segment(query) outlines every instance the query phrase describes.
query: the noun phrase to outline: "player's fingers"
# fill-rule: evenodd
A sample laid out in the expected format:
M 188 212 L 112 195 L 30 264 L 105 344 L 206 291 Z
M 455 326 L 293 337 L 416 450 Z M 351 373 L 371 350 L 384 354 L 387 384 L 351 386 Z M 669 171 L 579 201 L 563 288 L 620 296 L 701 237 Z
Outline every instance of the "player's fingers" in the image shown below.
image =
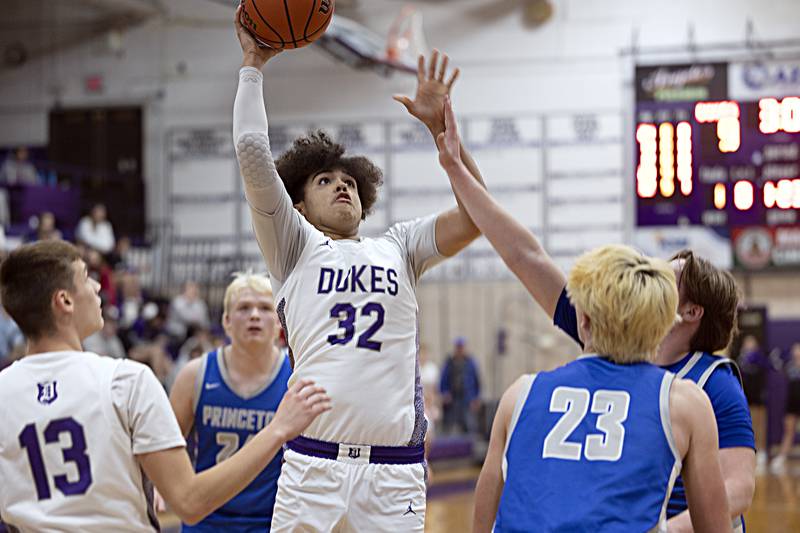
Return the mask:
M 436 73 L 436 67 L 438 60 L 439 53 L 438 49 L 434 49 L 431 55 L 428 70 L 428 79 L 435 79 Z
M 312 406 L 311 413 L 316 416 L 324 412 L 329 411 L 332 407 L 330 400 L 325 402 L 319 402 Z
M 392 98 L 396 101 L 404 105 L 406 109 L 410 111 L 412 103 L 412 100 L 408 97 L 404 95 L 393 95 Z
M 447 85 L 448 91 L 452 88 L 460 73 L 460 68 L 455 68 L 451 76 L 446 85 Z
M 324 390 L 323 391 L 319 391 L 313 394 L 306 399 L 306 405 L 312 405 L 319 402 L 324 401 L 330 401 L 330 398 Z
M 425 73 L 425 58 L 423 54 L 418 55 L 418 67 L 417 74 L 418 82 L 424 81 Z
M 304 388 L 299 392 L 298 397 L 305 400 L 311 397 L 316 394 L 321 393 L 325 393 L 325 389 L 323 387 L 315 385 L 309 385 Z
M 449 61 L 449 57 L 447 54 L 443 54 L 442 61 L 440 67 L 439 74 L 437 78 L 438 81 L 443 83 L 445 75 L 448 65 Z
M 292 386 L 289 390 L 295 394 L 299 394 L 302 389 L 310 385 L 313 385 L 313 381 L 309 379 L 298 379 Z

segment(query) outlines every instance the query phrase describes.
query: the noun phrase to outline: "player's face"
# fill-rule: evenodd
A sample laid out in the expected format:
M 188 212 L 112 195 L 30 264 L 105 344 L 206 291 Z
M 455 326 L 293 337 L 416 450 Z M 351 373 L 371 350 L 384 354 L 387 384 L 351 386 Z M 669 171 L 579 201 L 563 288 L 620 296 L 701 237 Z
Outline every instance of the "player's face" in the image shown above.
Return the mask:
M 89 276 L 87 267 L 83 260 L 78 260 L 73 263 L 73 282 L 74 290 L 69 291 L 73 300 L 74 310 L 73 321 L 82 340 L 102 329 L 104 321 L 102 317 L 101 300 L 99 296 L 100 284 Z
M 228 311 L 224 318 L 224 326 L 226 332 L 234 344 L 245 345 L 259 344 L 272 345 L 276 340 L 279 330 L 279 323 L 272 296 L 268 294 L 257 292 L 246 286 L 236 293 L 233 297 Z
M 298 209 L 312 225 L 324 232 L 331 232 L 345 236 L 356 235 L 362 214 L 362 209 L 356 180 L 340 169 L 318 173 L 308 180 L 304 188 L 304 200 L 297 204 Z

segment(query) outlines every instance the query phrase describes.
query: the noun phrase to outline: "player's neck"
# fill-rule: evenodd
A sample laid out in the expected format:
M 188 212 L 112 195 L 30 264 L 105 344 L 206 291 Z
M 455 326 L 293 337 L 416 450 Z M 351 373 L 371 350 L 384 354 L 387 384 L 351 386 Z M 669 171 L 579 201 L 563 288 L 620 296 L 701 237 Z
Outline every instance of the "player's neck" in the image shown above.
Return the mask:
M 27 356 L 50 352 L 71 351 L 83 351 L 82 345 L 79 337 L 75 331 L 70 334 L 64 334 L 45 336 L 38 339 L 28 341 L 26 355 Z
M 226 347 L 225 361 L 229 371 L 233 371 L 237 376 L 259 376 L 270 372 L 278 355 L 278 349 L 274 345 L 266 346 L 262 344 L 243 345 L 241 344 L 234 345 L 232 344 Z
M 334 232 L 330 230 L 322 229 L 321 230 L 325 236 L 333 240 L 360 240 L 357 232 L 353 234 L 343 234 Z
M 689 343 L 690 339 L 684 338 L 677 336 L 668 335 L 662 342 L 658 350 L 655 363 L 660 366 L 667 366 L 675 363 L 681 360 L 690 350 Z

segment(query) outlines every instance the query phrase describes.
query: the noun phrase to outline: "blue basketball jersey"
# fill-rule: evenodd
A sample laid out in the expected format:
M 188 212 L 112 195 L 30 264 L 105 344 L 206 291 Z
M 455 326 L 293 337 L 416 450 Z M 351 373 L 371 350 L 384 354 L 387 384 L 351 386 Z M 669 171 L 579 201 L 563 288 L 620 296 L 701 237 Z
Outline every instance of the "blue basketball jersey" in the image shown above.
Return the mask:
M 619 365 L 597 356 L 584 356 L 556 370 L 533 375 L 517 401 L 509 431 L 503 463 L 504 485 L 495 525 L 496 532 L 549 531 L 601 531 L 605 532 L 658 531 L 666 526 L 666 504 L 674 481 L 680 471 L 681 461 L 673 443 L 669 409 L 669 393 L 674 375 L 648 363 Z
M 702 352 L 696 352 L 667 368 L 676 374 L 676 377 L 693 381 L 700 387 L 704 389 L 712 373 L 720 366 L 728 365 L 741 384 L 742 379 L 737 365 L 731 359 Z M 688 508 L 683 480 L 679 475 L 676 481 L 673 491 L 670 497 L 666 517 L 670 518 L 684 511 Z M 744 517 L 739 517 L 733 524 L 734 531 L 744 531 Z
M 231 387 L 221 349 L 206 354 L 198 376 L 195 397 L 196 472 L 201 472 L 228 458 L 245 444 L 247 440 L 271 421 L 286 391 L 291 369 L 288 357 L 282 353 L 274 371 L 263 387 L 248 398 L 241 397 Z M 280 452 L 247 488 L 195 526 L 183 525 L 183 531 L 194 532 L 261 532 L 269 530 L 277 489 L 277 481 L 281 470 L 282 452 Z

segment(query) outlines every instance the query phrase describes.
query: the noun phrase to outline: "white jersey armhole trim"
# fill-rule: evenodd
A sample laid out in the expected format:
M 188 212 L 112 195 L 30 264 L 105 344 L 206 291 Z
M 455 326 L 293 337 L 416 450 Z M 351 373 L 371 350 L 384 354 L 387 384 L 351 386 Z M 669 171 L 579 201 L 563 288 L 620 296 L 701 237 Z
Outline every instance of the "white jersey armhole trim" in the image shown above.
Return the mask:
M 677 450 L 674 439 L 672 428 L 669 404 L 671 387 L 677 376 L 669 372 L 665 372 L 661 384 L 659 396 L 659 404 L 662 427 L 669 446 L 675 460 L 670 476 L 662 505 L 661 511 L 658 524 L 650 531 L 667 532 L 666 515 L 668 503 L 674 487 L 675 482 L 681 471 L 682 467 L 682 459 Z
M 196 417 L 197 410 L 202 392 L 205 379 L 205 373 L 206 373 L 208 357 L 214 352 L 210 352 L 203 355 L 198 371 L 195 377 L 193 400 L 192 402 L 193 406 L 193 413 Z
M 713 372 L 719 367 L 733 362 L 726 358 L 720 358 L 713 362 L 703 373 L 698 380 L 697 385 L 704 389 L 705 385 Z
M 676 373 L 676 377 L 681 379 L 685 377 L 694 367 L 699 361 L 704 353 L 698 351 L 694 353 L 687 363 Z
M 516 401 L 514 409 L 507 433 L 506 441 L 504 447 L 502 462 L 502 473 L 503 481 L 505 481 L 507 476 L 507 456 L 506 456 L 510 441 L 522 410 L 526 402 L 533 383 L 537 375 L 538 374 L 534 373 L 524 377 L 527 378 L 523 384 Z

